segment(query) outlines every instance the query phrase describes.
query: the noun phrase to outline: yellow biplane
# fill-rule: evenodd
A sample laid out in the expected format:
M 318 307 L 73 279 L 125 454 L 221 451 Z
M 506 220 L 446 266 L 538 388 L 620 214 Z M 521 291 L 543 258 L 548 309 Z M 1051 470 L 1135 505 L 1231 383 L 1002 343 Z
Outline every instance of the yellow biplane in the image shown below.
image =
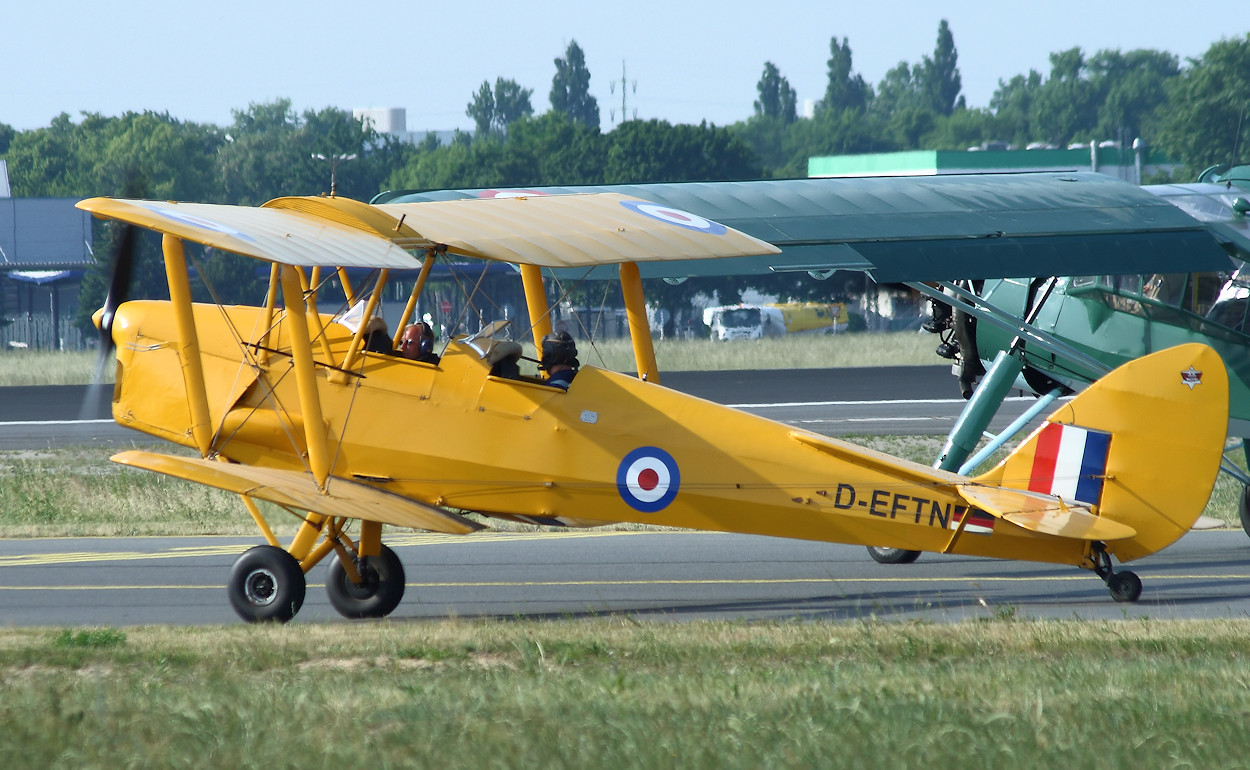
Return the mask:
M 304 601 L 307 571 L 328 557 L 331 604 L 347 617 L 382 617 L 396 609 L 406 587 L 402 564 L 383 541 L 383 524 L 461 535 L 484 528 L 465 514 L 567 526 L 629 522 L 1077 565 L 1098 573 L 1118 601 L 1136 601 L 1142 584 L 1133 573 L 1112 567 L 1163 549 L 1188 530 L 1205 505 L 1219 466 L 1228 416 L 1228 378 L 1218 354 L 1200 343 L 1181 346 L 1126 364 L 1063 406 L 996 468 L 976 478 L 936 470 L 669 390 L 659 383 L 638 263 L 772 254 L 775 247 L 705 218 L 617 193 L 368 205 L 339 197 L 280 198 L 258 208 L 97 198 L 78 204 L 98 217 L 162 232 L 170 301 L 124 301 L 115 290 L 95 318 L 117 354 L 112 414 L 118 423 L 198 451 L 199 458 L 126 450 L 112 459 L 239 494 L 267 542 L 243 553 L 231 569 L 227 594 L 245 621 L 290 620 Z M 506 319 L 448 341 L 437 364 L 401 358 L 395 349 L 435 261 L 450 254 L 519 265 L 535 344 L 552 332 L 543 270 L 617 264 L 639 376 L 584 365 L 567 389 L 551 385 L 541 372 L 522 374 Z M 270 288 L 264 306 L 228 306 L 191 302 L 185 241 L 270 262 Z M 375 317 L 391 272 L 421 269 L 400 321 L 377 347 Z M 281 546 L 256 502 L 269 501 L 303 520 L 290 544 Z M 337 275 L 357 318 L 318 311 L 317 287 Z M 346 268 L 375 270 L 366 290 L 353 290 Z

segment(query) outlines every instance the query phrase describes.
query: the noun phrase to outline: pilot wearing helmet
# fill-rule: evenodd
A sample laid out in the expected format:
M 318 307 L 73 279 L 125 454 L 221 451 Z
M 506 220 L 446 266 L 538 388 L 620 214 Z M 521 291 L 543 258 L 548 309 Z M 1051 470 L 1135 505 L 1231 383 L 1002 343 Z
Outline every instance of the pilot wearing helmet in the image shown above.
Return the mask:
M 433 352 L 434 339 L 432 330 L 428 324 L 419 321 L 406 327 L 402 333 L 399 342 L 399 355 L 410 360 L 437 365 L 440 361 L 440 357 Z
M 560 330 L 546 335 L 541 339 L 541 355 L 539 367 L 547 372 L 548 377 L 546 384 L 567 390 L 575 375 L 580 364 L 577 358 L 577 350 L 574 340 L 567 331 Z

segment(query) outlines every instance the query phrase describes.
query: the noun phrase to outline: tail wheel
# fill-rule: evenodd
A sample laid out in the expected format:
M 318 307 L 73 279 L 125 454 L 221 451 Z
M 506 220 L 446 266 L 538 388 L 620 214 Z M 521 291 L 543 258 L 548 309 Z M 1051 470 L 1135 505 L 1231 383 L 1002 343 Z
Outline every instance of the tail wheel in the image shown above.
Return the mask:
M 348 575 L 340 559 L 336 557 L 329 565 L 326 587 L 329 599 L 333 607 L 342 615 L 349 618 L 376 618 L 388 616 L 399 604 L 403 597 L 405 586 L 405 574 L 401 561 L 387 545 L 382 545 L 380 555 L 373 557 L 364 557 L 357 560 L 356 568 L 363 582 L 355 584 Z
M 921 551 L 868 546 L 867 549 L 874 561 L 883 564 L 907 564 L 915 562 L 920 557 Z
M 302 606 L 306 592 L 306 579 L 299 562 L 286 551 L 275 546 L 265 545 L 252 548 L 243 553 L 232 566 L 227 585 L 227 590 L 231 604 L 242 619 L 248 622 L 286 622 L 292 619 Z
M 1135 573 L 1128 571 L 1121 571 L 1115 573 L 1108 578 L 1107 585 L 1113 599 L 1117 602 L 1136 602 L 1140 597 L 1142 590 L 1142 583 L 1140 579 Z

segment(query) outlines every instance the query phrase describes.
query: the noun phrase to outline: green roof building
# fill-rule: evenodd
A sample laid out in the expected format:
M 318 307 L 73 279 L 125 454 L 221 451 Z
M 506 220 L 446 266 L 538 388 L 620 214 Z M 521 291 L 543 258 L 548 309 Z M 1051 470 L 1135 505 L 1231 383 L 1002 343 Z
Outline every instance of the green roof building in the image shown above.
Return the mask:
M 1160 172 L 1169 173 L 1180 164 L 1168 160 L 1161 152 L 1144 147 L 1138 140 L 1133 147 L 1121 148 L 1113 142 L 1061 149 L 1045 148 L 1019 150 L 1013 149 L 970 149 L 966 151 L 924 150 L 890 153 L 813 157 L 809 159 L 808 178 L 831 177 L 918 176 L 960 174 L 1082 171 L 1094 171 L 1137 184 Z

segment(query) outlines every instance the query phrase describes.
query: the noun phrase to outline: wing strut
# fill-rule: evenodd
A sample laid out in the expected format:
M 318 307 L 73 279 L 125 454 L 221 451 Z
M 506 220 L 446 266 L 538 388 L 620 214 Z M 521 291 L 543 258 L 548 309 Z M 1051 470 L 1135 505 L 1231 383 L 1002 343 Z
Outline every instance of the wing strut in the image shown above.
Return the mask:
M 552 324 L 541 269 L 538 265 L 528 264 L 520 264 L 520 270 L 523 282 L 526 303 L 529 310 L 531 327 L 539 357 L 542 353 L 542 338 L 552 332 Z
M 330 465 L 323 418 L 317 388 L 315 370 L 299 268 L 294 266 L 283 266 L 281 278 L 286 317 L 289 328 L 293 362 L 308 452 L 308 464 L 318 489 L 324 492 Z
M 197 333 L 193 315 L 191 297 L 184 249 L 181 239 L 165 233 L 162 238 L 162 246 L 170 296 L 178 332 L 178 349 L 191 419 L 192 436 L 202 457 L 207 457 L 210 451 L 212 438 L 212 429 Z
M 435 260 L 436 252 L 431 248 L 426 253 L 422 266 L 404 310 L 394 332 L 392 343 L 392 348 L 398 348 L 403 331 L 412 321 L 418 299 L 424 287 Z
M 347 382 L 347 372 L 351 370 L 358 358 L 368 332 L 370 320 L 374 318 L 374 314 L 388 279 L 389 269 L 382 269 L 367 300 L 360 325 L 355 332 L 346 355 L 341 365 L 342 371 L 333 372 L 328 375 L 329 381 L 341 384 Z
M 619 268 L 620 278 L 638 374 L 640 379 L 659 384 L 659 373 L 646 312 L 645 302 L 639 268 L 635 262 L 621 262 Z

